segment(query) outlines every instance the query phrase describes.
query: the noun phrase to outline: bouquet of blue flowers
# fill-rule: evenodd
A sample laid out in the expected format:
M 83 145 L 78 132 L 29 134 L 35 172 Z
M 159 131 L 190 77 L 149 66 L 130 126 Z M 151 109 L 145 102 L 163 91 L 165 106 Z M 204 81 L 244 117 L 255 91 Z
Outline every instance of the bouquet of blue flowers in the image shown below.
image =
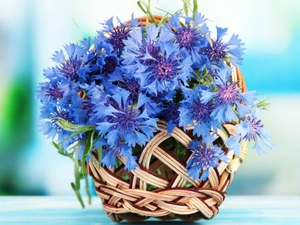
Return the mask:
M 206 18 L 198 12 L 196 0 L 191 4 L 185 0 L 183 9 L 173 14 L 168 13 L 164 16 L 156 16 L 151 13 L 150 2 L 137 1 L 141 8 L 147 15 L 143 18 L 136 18 L 132 15 L 131 20 L 123 22 L 113 17 L 104 22 L 96 37 L 83 39 L 79 42 L 65 45 L 63 50 L 56 51 L 52 58 L 58 65 L 44 70 L 45 82 L 38 86 L 38 96 L 41 103 L 40 117 L 42 133 L 53 139 L 53 144 L 62 155 L 70 157 L 74 161 L 76 182 L 71 184 L 83 206 L 79 190 L 80 180 L 89 174 L 94 178 L 96 191 L 103 201 L 103 207 L 115 221 L 144 219 L 149 216 L 190 220 L 202 218 L 212 218 L 218 211 L 218 207 L 224 199 L 226 189 L 232 180 L 234 172 L 246 153 L 245 142 L 254 141 L 254 147 L 260 154 L 273 147 L 269 140 L 270 134 L 264 127 L 259 117 L 268 104 L 264 101 L 257 101 L 257 92 L 246 90 L 244 80 L 238 68 L 241 64 L 244 47 L 238 35 L 233 34 L 226 42 L 227 28 L 216 27 L 213 31 L 209 29 Z

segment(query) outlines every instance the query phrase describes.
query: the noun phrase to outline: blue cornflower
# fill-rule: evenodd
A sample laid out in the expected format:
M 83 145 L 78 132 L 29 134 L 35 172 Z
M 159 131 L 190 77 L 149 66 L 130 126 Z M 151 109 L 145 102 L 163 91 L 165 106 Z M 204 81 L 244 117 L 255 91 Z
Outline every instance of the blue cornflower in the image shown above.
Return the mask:
M 75 142 L 75 137 L 67 140 L 68 141 L 63 141 L 67 138 L 71 135 L 72 135 L 72 132 L 65 130 L 58 125 L 57 124 L 57 119 L 58 117 L 63 119 L 71 123 L 75 123 L 75 118 L 71 113 L 71 112 L 58 106 L 51 104 L 47 104 L 49 105 L 45 105 L 41 106 L 40 113 L 40 121 L 39 126 L 42 133 L 42 134 L 47 136 L 47 138 L 57 139 L 58 142 L 62 142 L 62 145 L 64 149 L 68 149 L 66 148 L 71 144 Z
M 114 72 L 119 63 L 119 59 L 115 53 L 112 45 L 107 43 L 100 39 L 98 39 L 96 38 L 94 42 L 95 48 L 96 53 L 97 51 L 97 62 L 96 62 L 100 69 L 100 72 L 104 74 L 110 74 Z
M 272 149 L 273 144 L 267 140 L 271 137 L 269 131 L 263 128 L 263 126 L 261 122 L 258 118 L 261 113 L 262 113 L 262 109 L 258 108 L 255 108 L 251 110 L 251 114 L 247 115 L 244 121 L 242 121 L 238 124 L 236 126 L 237 130 L 236 131 L 236 135 L 230 136 L 226 143 L 228 146 L 228 148 L 234 150 L 234 154 L 238 156 L 240 156 L 240 152 L 243 140 L 252 141 L 256 142 L 252 148 L 256 149 L 259 154 L 264 153 L 266 153 L 266 150 L 262 148 L 260 144 L 259 145 L 258 137 L 260 138 L 261 142 L 266 149 Z
M 202 90 L 201 95 L 201 102 L 205 104 L 212 102 L 216 106 L 212 112 L 211 116 L 216 119 L 220 123 L 230 122 L 234 121 L 239 118 L 243 118 L 250 110 L 253 105 L 257 95 L 255 91 L 247 92 L 242 92 L 240 88 L 238 87 L 238 83 L 235 82 L 233 83 L 229 81 L 223 81 L 226 76 L 223 74 L 227 72 L 226 71 L 230 72 L 231 70 L 222 69 L 223 75 L 218 80 L 215 85 L 217 90 L 216 91 Z
M 187 165 L 188 172 L 189 176 L 193 178 L 195 180 L 199 179 L 199 175 L 201 181 L 205 181 L 207 178 L 209 174 L 209 169 L 212 168 L 216 168 L 219 164 L 219 160 L 224 161 L 222 162 L 228 163 L 229 159 L 222 149 L 218 146 L 213 144 L 213 141 L 217 138 L 213 135 L 208 134 L 208 135 L 202 137 L 201 141 L 197 140 L 193 140 L 191 141 L 188 149 L 192 151 L 193 152 L 192 156 L 188 162 Z M 201 177 L 200 175 L 201 172 Z
M 107 142 L 109 146 L 113 146 L 120 141 L 124 141 L 128 146 L 134 147 L 136 144 L 143 145 L 152 137 L 154 132 L 157 125 L 156 123 L 158 119 L 149 117 L 147 112 L 144 108 L 145 103 L 151 99 L 140 93 L 136 104 L 129 98 L 130 92 L 125 90 L 121 90 L 111 97 L 110 101 L 108 106 L 97 107 L 96 113 L 101 121 L 97 125 L 97 130 L 108 140 Z
M 97 83 L 105 82 L 110 74 L 114 73 L 120 64 L 119 59 L 115 53 L 112 45 L 104 41 L 100 38 L 95 38 L 93 44 L 94 42 L 94 48 L 89 51 L 82 59 L 83 65 L 79 68 L 78 72 L 77 72 L 80 78 L 83 83 L 91 84 L 92 82 L 97 81 Z
M 138 23 L 137 19 L 135 19 L 133 14 L 132 14 L 130 22 L 122 23 L 118 17 L 117 18 L 118 24 L 114 26 L 114 16 L 109 19 L 104 23 L 102 23 L 104 29 L 98 32 L 100 38 L 106 41 L 112 45 L 115 52 L 118 56 L 121 54 L 124 47 L 124 40 L 127 40 L 130 35 L 131 30 L 138 25 Z
M 129 91 L 131 95 L 132 99 L 137 100 L 139 95 L 141 91 L 140 90 L 140 85 L 138 81 L 134 78 L 133 77 L 131 78 L 126 78 L 124 79 L 124 83 L 122 85 L 124 89 Z
M 226 44 L 223 40 L 223 37 L 226 33 L 228 29 L 227 28 L 223 28 L 217 27 L 217 39 L 215 40 L 208 37 L 206 38 L 208 39 L 205 47 L 200 48 L 200 53 L 206 57 L 206 64 L 207 64 L 209 68 L 211 65 L 223 68 L 225 64 L 224 62 L 230 62 L 236 67 L 237 67 L 242 64 L 242 57 L 244 48 L 242 46 L 244 45 L 239 38 L 238 35 L 233 34 L 229 41 Z
M 122 67 L 117 69 L 119 70 L 109 75 L 108 81 L 123 89 L 124 89 L 130 92 L 130 97 L 133 101 L 137 101 L 138 99 L 139 94 L 142 93 L 140 89 L 140 84 L 139 80 L 134 77 L 132 73 L 127 71 L 123 68 Z
M 55 103 L 59 103 L 59 101 L 63 98 L 64 92 L 60 87 L 60 83 L 61 84 L 59 80 L 51 80 L 47 82 L 40 83 L 37 90 L 37 98 L 39 98 L 42 104 L 48 104 L 52 102 Z
M 113 83 L 111 89 L 115 87 L 119 87 L 130 92 L 130 96 L 129 97 L 132 101 L 136 102 L 137 101 L 140 94 L 140 93 L 145 94 L 145 91 L 141 90 L 140 81 L 132 75 L 132 73 L 127 71 L 123 68 L 120 68 L 119 70 L 114 73 L 110 75 L 108 81 Z M 150 117 L 155 117 L 159 111 L 159 107 L 158 109 L 157 104 L 155 101 L 148 101 L 144 104 L 144 108 L 148 111 L 147 112 Z M 151 98 L 151 100 L 157 100 L 152 98 Z
M 184 21 L 181 20 L 181 13 L 179 12 L 170 17 L 170 20 L 168 24 L 174 33 L 175 37 L 176 43 L 178 43 L 180 48 L 187 50 L 192 57 L 193 61 L 197 60 L 201 56 L 199 51 L 200 47 L 203 47 L 206 42 L 205 36 L 207 35 L 209 30 L 207 24 L 205 23 L 207 19 L 200 13 L 195 12 L 194 17 L 185 17 Z
M 37 98 L 41 100 L 39 101 L 46 106 L 49 104 L 52 104 L 57 105 L 61 107 L 65 107 L 63 106 L 68 103 L 71 92 L 78 91 L 78 93 L 81 89 L 77 84 L 69 78 L 66 78 L 62 76 L 53 76 L 49 81 L 45 82 L 39 84 L 37 91 Z M 54 71 L 58 68 L 53 68 Z
M 62 50 L 58 51 L 56 51 L 52 58 L 55 62 L 59 63 L 58 70 L 59 70 L 59 74 L 64 77 L 73 80 L 78 80 L 78 76 L 77 72 L 78 70 L 81 66 L 82 62 L 82 58 L 88 50 L 86 47 L 79 46 L 78 44 L 74 44 L 72 43 L 68 45 L 63 46 L 67 54 L 67 57 Z
M 69 79 L 68 79 L 64 77 L 59 74 L 59 70 L 57 67 L 54 67 L 50 68 L 44 69 L 43 74 L 47 80 L 48 81 L 40 83 L 37 89 L 36 95 L 42 104 L 47 104 L 51 103 L 55 104 L 59 104 L 63 97 L 64 96 L 65 96 L 68 91 L 69 90 L 64 88 L 65 83 L 69 83 Z
M 166 27 L 157 27 L 154 25 L 145 28 L 146 34 L 143 38 L 143 28 L 139 28 L 132 32 L 131 37 L 126 41 L 124 41 L 126 50 L 122 56 L 124 60 L 123 63 L 128 70 L 135 70 L 134 76 L 140 79 L 141 86 L 147 93 L 155 95 L 158 93 L 165 91 L 171 91 L 176 88 L 180 88 L 183 86 L 188 86 L 187 81 L 192 76 L 191 69 L 192 62 L 190 56 L 182 57 L 185 54 L 179 49 L 178 44 L 175 44 L 171 41 L 172 35 Z
M 185 130 L 188 125 L 195 126 L 192 134 L 196 134 L 199 136 L 205 136 L 211 129 L 216 130 L 220 125 L 216 119 L 211 116 L 211 112 L 212 113 L 214 109 L 214 105 L 211 101 L 206 104 L 202 103 L 200 99 L 201 97 L 201 92 L 204 87 L 200 86 L 199 85 L 198 89 L 192 90 L 185 100 L 183 100 L 181 105 L 179 109 L 180 112 L 179 117 L 179 126 L 182 126 Z
M 91 111 L 91 105 L 88 105 L 89 101 L 82 98 L 79 95 L 74 89 L 66 91 L 63 91 L 63 89 L 59 89 L 60 91 L 50 92 L 54 89 L 48 87 L 48 89 L 42 90 L 45 95 L 43 96 L 38 96 L 42 104 L 41 108 L 40 121 L 41 119 L 40 127 L 42 132 L 50 138 L 57 138 L 57 142 L 63 142 L 63 147 L 66 149 L 73 141 L 74 143 L 76 137 L 68 139 L 69 140 L 65 141 L 72 133 L 62 128 L 57 124 L 58 118 L 61 118 L 68 122 L 72 124 L 79 125 L 88 125 L 89 115 Z M 47 83 L 51 85 L 51 82 Z
M 125 46 L 125 50 L 122 55 L 123 61 L 123 65 L 130 71 L 134 71 L 143 72 L 147 69 L 146 65 L 144 68 L 143 64 L 146 64 L 149 66 L 153 61 L 153 59 L 158 58 L 160 53 L 160 49 L 158 45 L 159 40 L 160 40 L 158 36 L 160 31 L 161 27 L 157 27 L 153 25 L 147 28 L 140 27 L 133 30 L 129 39 L 124 41 Z M 145 31 L 146 33 L 146 38 L 143 32 Z M 171 41 L 171 38 L 167 39 Z
M 62 76 L 60 69 L 56 67 L 55 67 L 44 70 L 44 75 L 49 81 L 40 84 L 37 90 L 37 96 L 42 104 L 40 117 L 41 121 L 40 126 L 43 133 L 49 137 L 53 139 L 57 136 L 57 140 L 60 142 L 66 139 L 69 135 L 73 134 L 70 132 L 65 130 L 56 124 L 57 118 L 61 118 L 73 124 L 83 125 L 87 123 L 88 118 L 88 114 L 90 109 L 86 103 L 86 100 L 82 99 L 78 94 L 81 89 L 79 85 L 73 80 L 69 77 Z M 66 147 L 73 141 L 74 143 L 74 138 L 63 143 L 63 146 Z M 68 53 L 72 55 L 69 48 Z

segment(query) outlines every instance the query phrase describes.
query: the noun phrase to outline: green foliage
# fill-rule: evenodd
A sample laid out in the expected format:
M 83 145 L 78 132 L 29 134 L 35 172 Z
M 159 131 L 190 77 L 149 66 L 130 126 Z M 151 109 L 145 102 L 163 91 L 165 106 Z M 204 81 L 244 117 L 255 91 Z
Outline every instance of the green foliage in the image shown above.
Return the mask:
M 151 0 L 147 0 L 149 1 L 147 2 L 144 0 L 141 0 L 137 1 L 137 3 L 140 8 L 145 14 L 149 16 L 154 23 L 158 26 L 158 23 L 154 17 L 151 11 L 151 7 L 150 4 Z
M 262 108 L 264 110 L 268 110 L 270 105 L 270 104 L 271 103 L 267 102 L 268 98 L 266 99 L 261 101 L 257 103 L 257 107 L 260 108 Z
M 183 10 L 186 16 L 189 16 L 189 13 L 191 10 L 193 17 L 194 15 L 198 10 L 198 4 L 197 0 L 193 0 L 193 4 L 192 5 L 190 0 L 182 0 L 183 4 Z
M 163 12 L 166 13 L 162 18 L 162 19 L 160 22 L 156 21 L 152 13 L 150 4 L 151 2 L 151 0 L 147 0 L 147 2 L 144 0 L 138 0 L 137 3 L 140 8 L 145 14 L 149 16 L 154 23 L 158 26 L 164 24 L 168 18 L 168 15 L 171 14 L 171 13 L 159 8 L 156 8 Z M 192 4 L 190 0 L 182 0 L 183 4 L 183 8 L 175 12 L 176 13 L 183 10 L 184 14 L 188 16 L 190 13 L 191 12 L 193 16 L 198 10 L 198 4 L 197 0 L 193 0 L 193 2 Z
M 57 149 L 59 154 L 70 158 L 74 163 L 74 172 L 75 182 L 71 182 L 71 186 L 75 193 L 83 209 L 85 206 L 81 196 L 80 189 L 80 180 L 84 179 L 86 185 L 85 189 L 87 193 L 88 199 L 89 204 L 91 204 L 91 195 L 89 190 L 88 179 L 88 175 L 86 169 L 86 160 L 89 155 L 93 149 L 94 145 L 94 141 L 98 139 L 96 136 L 96 131 L 94 126 L 82 126 L 73 124 L 59 117 L 52 118 L 55 120 L 57 125 L 64 129 L 74 133 L 60 143 L 52 142 L 53 146 Z M 66 150 L 62 147 L 62 143 L 67 140 L 73 137 L 86 132 L 86 137 L 81 141 L 74 143 L 74 145 Z M 82 161 L 78 160 L 78 146 L 85 145 L 83 156 L 81 160 Z M 102 148 L 97 152 L 102 154 Z
M 94 126 L 86 126 L 76 125 L 71 123 L 67 121 L 62 118 L 58 117 L 54 117 L 53 120 L 55 120 L 57 125 L 64 129 L 65 130 L 75 133 L 83 133 L 92 130 L 96 129 L 95 128 Z

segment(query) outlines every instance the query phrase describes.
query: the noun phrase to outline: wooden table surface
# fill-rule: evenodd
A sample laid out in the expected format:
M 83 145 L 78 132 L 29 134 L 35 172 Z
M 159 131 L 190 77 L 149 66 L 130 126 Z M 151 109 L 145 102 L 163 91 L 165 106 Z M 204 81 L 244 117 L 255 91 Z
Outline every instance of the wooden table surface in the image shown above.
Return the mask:
M 81 208 L 75 197 L 49 196 L 37 196 L 19 197 L 15 196 L 9 197 L 0 196 L 0 224 L 80 224 L 107 225 L 116 224 L 109 219 L 102 210 L 100 198 L 94 196 L 92 206 L 88 206 L 84 209 Z M 135 225 L 145 223 L 158 225 L 163 224 L 190 225 L 188 224 L 197 225 L 205 224 L 216 225 L 254 224 L 271 225 L 277 224 L 288 225 L 300 225 L 300 196 L 279 197 L 269 196 L 227 196 L 224 202 L 220 208 L 220 213 L 210 221 L 202 220 L 193 223 L 178 221 L 172 221 L 164 222 L 153 219 L 145 221 L 141 223 L 134 223 Z M 122 224 L 133 224 L 124 221 Z

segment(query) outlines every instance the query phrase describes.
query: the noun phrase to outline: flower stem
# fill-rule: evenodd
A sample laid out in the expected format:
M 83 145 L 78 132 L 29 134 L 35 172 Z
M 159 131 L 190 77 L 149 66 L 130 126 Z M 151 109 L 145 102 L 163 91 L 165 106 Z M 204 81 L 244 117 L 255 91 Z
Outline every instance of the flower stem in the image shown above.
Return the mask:
M 71 186 L 75 193 L 77 198 L 80 203 L 83 209 L 84 207 L 85 209 L 85 206 L 80 193 L 80 175 L 78 161 L 78 147 L 75 152 L 74 165 L 74 171 L 75 179 L 75 183 L 73 183 L 72 181 Z
M 137 3 L 140 8 L 144 13 L 150 17 L 153 23 L 155 23 L 156 26 L 158 26 L 158 23 L 154 17 L 151 11 L 151 9 L 150 4 L 151 0 L 148 0 L 148 4 L 143 0 L 139 0 Z
M 186 16 L 189 16 L 189 8 L 190 4 L 188 0 L 182 0 L 183 4 L 183 9 Z
M 198 0 L 193 0 L 193 17 L 194 17 L 196 12 L 198 12 Z
M 85 175 L 85 182 L 86 184 L 85 188 L 88 198 L 88 202 L 91 206 L 91 199 L 92 201 L 91 196 L 89 189 L 88 176 L 89 175 Z

